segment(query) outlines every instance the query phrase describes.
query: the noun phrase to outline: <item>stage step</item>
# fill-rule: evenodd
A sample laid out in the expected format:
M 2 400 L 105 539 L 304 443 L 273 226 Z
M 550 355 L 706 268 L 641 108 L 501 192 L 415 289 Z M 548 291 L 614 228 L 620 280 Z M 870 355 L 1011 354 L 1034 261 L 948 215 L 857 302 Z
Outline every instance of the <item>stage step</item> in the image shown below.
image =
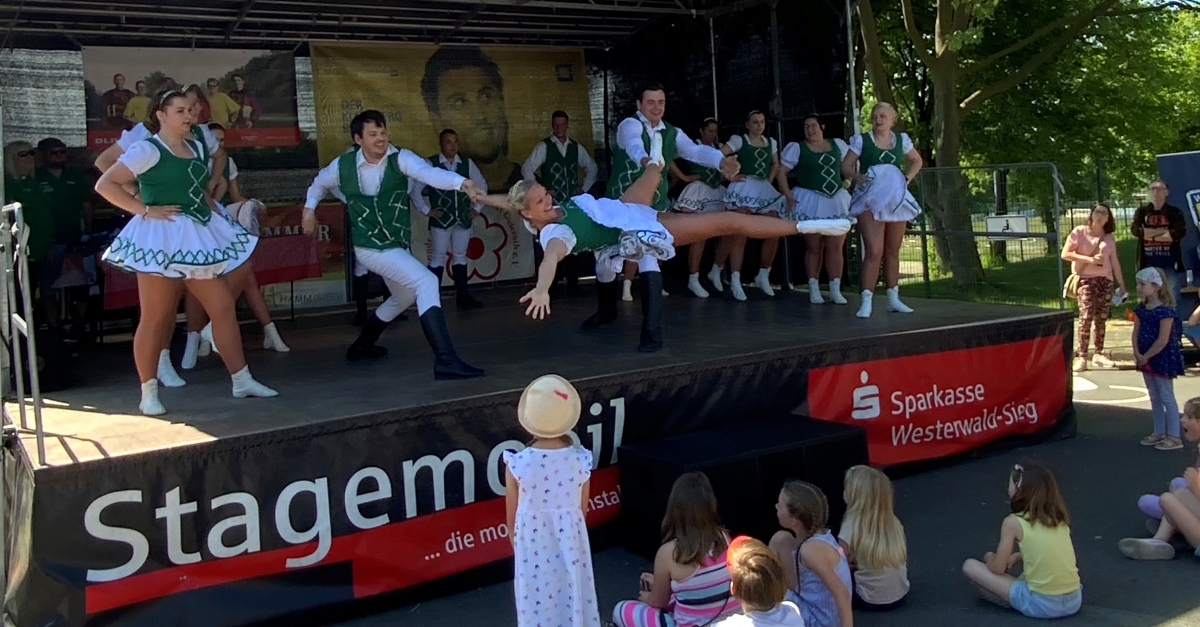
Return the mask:
M 735 535 L 751 535 L 766 542 L 779 527 L 774 509 L 783 482 L 789 478 L 812 482 L 825 492 L 831 507 L 830 524 L 836 527 L 845 509 L 842 497 L 844 472 L 853 465 L 869 463 L 866 432 L 861 428 L 799 416 L 787 415 L 620 447 L 622 513 L 620 519 L 626 549 L 651 560 L 662 542 L 662 523 L 672 485 L 686 472 L 702 471 L 712 483 L 723 523 Z

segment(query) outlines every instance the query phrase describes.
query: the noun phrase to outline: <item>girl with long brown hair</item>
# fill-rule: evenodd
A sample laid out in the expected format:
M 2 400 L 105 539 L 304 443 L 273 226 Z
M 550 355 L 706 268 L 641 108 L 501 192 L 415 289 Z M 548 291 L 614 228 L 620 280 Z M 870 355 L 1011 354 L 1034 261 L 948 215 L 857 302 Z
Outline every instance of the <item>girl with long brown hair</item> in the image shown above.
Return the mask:
M 1013 608 L 1031 618 L 1053 619 L 1073 615 L 1079 611 L 1082 600 L 1081 587 L 1070 530 L 1070 518 L 1054 477 L 1048 468 L 1037 463 L 1023 462 L 1010 467 L 1008 482 L 1011 512 L 1002 523 L 999 543 L 995 552 L 987 552 L 983 561 L 967 559 L 962 568 L 967 578 L 981 588 L 988 599 Z M 1023 563 L 1023 573 L 1019 579 L 1007 573 L 1019 562 Z M 1019 544 L 1020 552 L 1013 550 Z
M 738 610 L 739 602 L 729 594 L 730 576 L 726 566 L 726 551 L 730 539 L 717 514 L 717 502 L 708 478 L 701 472 L 689 472 L 677 479 L 668 498 L 667 511 L 662 523 L 663 543 L 655 557 L 653 573 L 643 573 L 638 601 L 620 601 L 613 610 L 613 621 L 620 627 L 655 627 L 663 625 L 682 627 L 697 627 L 712 624 L 717 618 Z

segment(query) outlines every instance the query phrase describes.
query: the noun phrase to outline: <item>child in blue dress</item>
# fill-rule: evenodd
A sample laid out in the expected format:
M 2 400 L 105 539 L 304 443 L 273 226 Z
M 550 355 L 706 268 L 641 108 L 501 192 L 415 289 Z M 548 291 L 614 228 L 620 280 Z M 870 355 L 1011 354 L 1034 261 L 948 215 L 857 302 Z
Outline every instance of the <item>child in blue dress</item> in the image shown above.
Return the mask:
M 1141 302 L 1136 308 L 1133 335 L 1133 344 L 1136 367 L 1142 372 L 1151 402 L 1154 422 L 1154 432 L 1141 440 L 1142 446 L 1153 446 L 1158 450 L 1177 450 L 1182 448 L 1178 405 L 1174 394 L 1173 380 L 1185 372 L 1181 351 L 1181 330 L 1178 325 L 1174 299 L 1161 269 L 1150 267 L 1139 271 L 1136 276 L 1138 296 Z

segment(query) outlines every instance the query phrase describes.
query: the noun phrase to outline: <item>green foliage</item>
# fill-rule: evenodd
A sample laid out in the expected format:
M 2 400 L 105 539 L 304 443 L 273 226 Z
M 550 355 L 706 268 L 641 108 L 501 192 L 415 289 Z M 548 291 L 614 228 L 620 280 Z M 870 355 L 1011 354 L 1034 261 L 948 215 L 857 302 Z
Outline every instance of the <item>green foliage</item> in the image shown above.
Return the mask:
M 1200 148 L 1200 59 L 1200 13 L 1169 8 L 1098 18 L 1078 40 L 1062 49 L 1022 83 L 989 99 L 961 120 L 962 165 L 1040 161 L 1052 161 L 1065 170 L 1063 178 L 1086 183 L 1088 199 L 1095 194 L 1095 172 L 1102 169 L 1105 196 L 1120 196 L 1142 189 L 1155 170 L 1155 154 Z M 969 72 L 972 65 L 997 53 L 1063 17 L 1087 13 L 1101 0 L 953 0 L 954 5 L 972 10 L 971 27 L 951 37 L 948 43 L 959 53 L 958 101 L 1018 70 L 1058 36 L 1058 32 L 1002 58 L 979 72 Z M 889 80 L 906 127 L 925 154 L 931 154 L 932 99 L 928 75 L 904 29 L 899 0 L 873 0 Z M 921 33 L 935 32 L 936 0 L 914 0 L 914 18 Z M 1149 4 L 1136 0 L 1120 0 L 1113 11 L 1144 10 Z

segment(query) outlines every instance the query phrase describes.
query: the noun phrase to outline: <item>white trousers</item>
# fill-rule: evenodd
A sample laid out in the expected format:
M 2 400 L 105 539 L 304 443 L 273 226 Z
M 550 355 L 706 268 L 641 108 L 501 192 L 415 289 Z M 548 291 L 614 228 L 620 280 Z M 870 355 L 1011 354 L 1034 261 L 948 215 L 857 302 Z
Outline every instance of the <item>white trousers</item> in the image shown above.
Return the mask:
M 431 227 L 430 231 L 432 242 L 432 250 L 429 266 L 434 268 L 441 267 L 444 263 L 448 250 L 452 255 L 452 265 L 467 265 L 467 251 L 473 229 L 456 224 L 449 229 Z
M 436 276 L 423 264 L 412 256 L 409 251 L 402 248 L 396 248 L 380 251 L 355 246 L 354 251 L 358 262 L 368 270 L 382 277 L 392 294 L 375 311 L 375 315 L 384 322 L 389 322 L 394 319 L 415 302 L 420 316 L 433 307 L 440 307 L 440 295 Z
M 601 283 L 608 283 L 616 280 L 616 273 L 613 269 L 610 264 L 600 262 L 598 254 L 598 260 L 595 269 L 597 281 Z M 653 272 L 660 272 L 659 260 L 649 255 L 646 255 L 636 262 L 640 273 Z

